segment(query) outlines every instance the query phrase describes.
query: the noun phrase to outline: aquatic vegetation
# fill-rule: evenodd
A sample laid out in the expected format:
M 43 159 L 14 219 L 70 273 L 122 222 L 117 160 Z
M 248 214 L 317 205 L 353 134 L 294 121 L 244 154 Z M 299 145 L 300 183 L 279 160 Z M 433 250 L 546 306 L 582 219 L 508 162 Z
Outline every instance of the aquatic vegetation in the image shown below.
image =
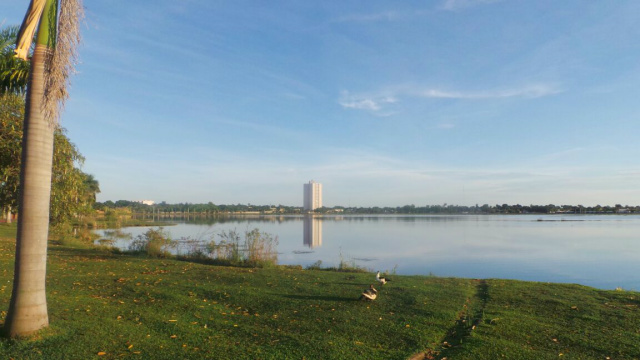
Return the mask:
M 176 242 L 172 240 L 167 232 L 161 227 L 157 229 L 150 229 L 142 235 L 137 236 L 129 246 L 129 250 L 134 252 L 145 253 L 149 256 L 154 257 L 171 257 L 170 249 L 176 246 Z

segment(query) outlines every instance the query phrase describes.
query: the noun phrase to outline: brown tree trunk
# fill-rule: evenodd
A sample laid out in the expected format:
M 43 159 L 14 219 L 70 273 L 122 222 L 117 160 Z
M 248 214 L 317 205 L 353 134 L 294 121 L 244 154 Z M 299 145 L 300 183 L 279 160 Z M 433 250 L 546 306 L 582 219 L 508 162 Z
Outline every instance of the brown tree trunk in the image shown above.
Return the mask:
M 21 182 L 19 195 L 20 211 L 18 220 L 17 243 L 13 290 L 4 330 L 7 336 L 14 337 L 29 335 L 49 325 L 45 289 L 47 245 L 49 221 L 49 208 L 51 185 L 51 175 L 53 151 L 54 125 L 46 119 L 43 112 L 44 66 L 48 51 L 46 46 L 38 44 L 31 60 L 31 68 L 28 88 L 24 132 L 22 146 Z

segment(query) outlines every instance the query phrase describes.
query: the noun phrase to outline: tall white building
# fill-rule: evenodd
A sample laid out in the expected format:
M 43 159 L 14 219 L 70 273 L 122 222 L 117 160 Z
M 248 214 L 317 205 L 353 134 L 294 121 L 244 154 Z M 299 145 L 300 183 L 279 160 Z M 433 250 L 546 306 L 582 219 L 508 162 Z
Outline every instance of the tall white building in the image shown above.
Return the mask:
M 304 210 L 308 211 L 312 211 L 318 208 L 322 208 L 322 184 L 316 182 L 312 180 L 308 183 L 303 185 L 304 190 L 303 197 L 303 206 Z

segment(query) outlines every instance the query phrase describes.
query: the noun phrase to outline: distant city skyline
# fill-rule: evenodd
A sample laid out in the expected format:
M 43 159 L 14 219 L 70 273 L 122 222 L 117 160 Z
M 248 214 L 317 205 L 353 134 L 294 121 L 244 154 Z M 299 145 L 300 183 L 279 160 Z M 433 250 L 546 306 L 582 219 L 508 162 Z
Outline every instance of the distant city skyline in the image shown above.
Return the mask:
M 569 204 L 556 202 L 523 204 L 519 203 L 507 203 L 498 201 L 488 203 L 468 205 L 454 203 L 432 204 L 416 204 L 415 202 L 402 204 L 388 205 L 356 206 L 350 206 L 342 204 L 338 204 L 330 206 L 322 205 L 325 209 L 344 208 L 404 208 L 411 207 L 415 208 L 434 207 L 484 208 L 502 207 L 515 208 L 532 208 L 552 207 L 560 209 L 570 207 L 588 209 L 608 209 L 620 213 L 624 213 L 628 212 L 628 207 L 635 209 L 635 212 L 640 212 L 640 204 L 624 203 L 602 203 L 591 205 L 586 205 L 582 203 Z M 304 209 L 304 205 L 296 204 L 288 204 L 280 202 L 274 203 L 259 204 L 255 202 L 241 203 L 237 202 L 227 203 L 199 202 L 186 202 L 182 201 L 176 202 L 169 202 L 163 201 L 157 202 L 153 200 L 133 200 L 119 199 L 117 200 L 109 199 L 99 203 L 111 202 L 115 203 L 121 201 L 146 205 L 171 206 L 190 206 L 194 205 L 205 206 L 213 205 L 218 206 L 230 206 L 234 207 L 238 206 L 255 207 L 277 207 L 279 206 Z
M 640 106 L 637 99 L 640 92 L 640 26 L 640 1 L 591 1 L 438 0 L 426 2 L 353 2 L 257 1 L 229 2 L 156 0 L 150 8 L 146 2 L 85 2 L 87 24 L 81 28 L 78 73 L 72 77 L 68 101 L 59 121 L 86 160 L 82 170 L 100 181 L 99 201 L 123 199 L 154 199 L 167 202 L 216 203 L 300 204 L 299 185 L 315 177 L 330 191 L 324 196 L 323 205 L 361 207 L 451 203 L 460 205 L 489 204 L 640 204 Z M 3 0 L 0 21 L 4 27 L 21 24 L 29 3 L 22 0 Z

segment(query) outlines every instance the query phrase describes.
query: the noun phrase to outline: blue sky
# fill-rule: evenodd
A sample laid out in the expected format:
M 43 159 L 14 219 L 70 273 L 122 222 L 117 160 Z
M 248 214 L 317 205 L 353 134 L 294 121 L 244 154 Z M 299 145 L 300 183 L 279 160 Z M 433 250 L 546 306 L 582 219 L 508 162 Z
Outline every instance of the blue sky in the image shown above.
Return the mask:
M 74 76 L 62 123 L 86 159 L 83 170 L 98 178 L 102 191 L 99 201 L 124 199 L 226 204 L 236 203 L 302 205 L 302 184 L 313 179 L 323 184 L 325 206 L 387 206 L 447 204 L 640 204 L 640 2 L 635 1 L 511 0 L 371 1 L 242 1 L 165 0 L 149 1 L 85 0 L 86 14 L 78 73 Z M 29 2 L 25 0 L 4 0 L 0 8 L 0 22 L 19 25 Z

